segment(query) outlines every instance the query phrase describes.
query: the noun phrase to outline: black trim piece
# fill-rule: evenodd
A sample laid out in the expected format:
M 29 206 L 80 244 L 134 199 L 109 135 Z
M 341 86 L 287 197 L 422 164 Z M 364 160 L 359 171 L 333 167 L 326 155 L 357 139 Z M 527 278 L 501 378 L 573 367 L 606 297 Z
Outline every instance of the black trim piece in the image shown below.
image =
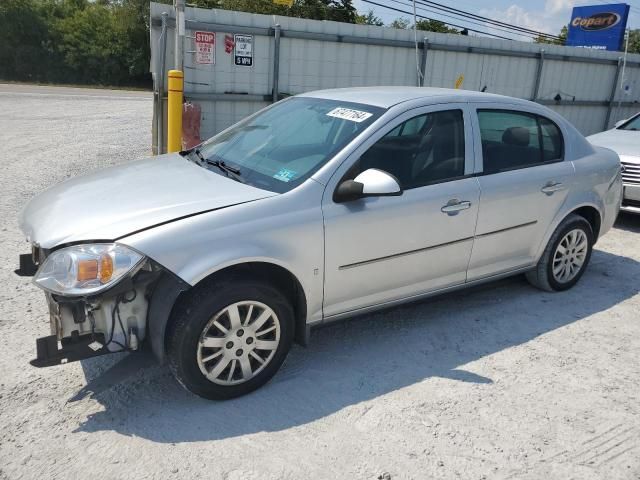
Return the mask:
M 540 163 L 532 164 L 524 166 L 518 166 L 507 168 L 500 169 L 496 171 L 487 172 L 481 171 L 483 172 L 477 172 L 476 176 L 480 177 L 485 176 L 495 175 L 497 174 L 526 169 L 539 167 L 556 163 L 560 163 L 566 161 L 563 159 L 555 159 Z
M 29 253 L 30 254 L 19 254 L 19 268 L 13 271 L 16 275 L 24 277 L 33 277 L 36 273 L 38 269 L 37 264 L 33 260 L 33 254 Z
M 28 362 L 35 367 L 42 368 L 81 360 L 97 356 L 113 353 L 106 347 L 104 335 L 100 333 L 79 335 L 77 329 L 74 334 L 61 340 L 61 348 L 58 348 L 58 340 L 56 335 L 52 335 L 36 339 L 37 358 Z
M 471 240 L 475 237 L 467 237 L 461 239 L 436 245 L 413 250 L 394 254 L 386 256 L 363 261 L 345 265 L 338 267 L 339 270 L 343 270 L 365 265 L 368 264 L 386 260 L 396 258 L 426 251 L 443 247 L 448 246 L 467 241 Z
M 475 236 L 475 238 L 479 238 L 504 232 L 516 229 L 522 228 L 536 224 L 537 224 L 537 221 L 532 221 L 530 222 L 525 223 L 518 225 L 517 225 L 494 231 L 481 234 Z
M 173 307 L 180 294 L 188 290 L 192 287 L 176 275 L 165 269 L 163 274 L 154 288 L 149 301 L 147 316 L 147 337 L 151 345 L 152 351 L 160 364 L 164 364 L 166 357 L 166 348 L 165 343 L 167 326 L 169 322 Z

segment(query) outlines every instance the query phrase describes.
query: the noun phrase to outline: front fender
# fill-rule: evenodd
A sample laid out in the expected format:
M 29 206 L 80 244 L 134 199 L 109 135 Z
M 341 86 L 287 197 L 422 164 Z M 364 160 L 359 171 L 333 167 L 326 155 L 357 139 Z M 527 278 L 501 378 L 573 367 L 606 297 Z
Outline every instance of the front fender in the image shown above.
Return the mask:
M 286 269 L 299 281 L 307 301 L 307 324 L 322 319 L 322 302 L 324 258 L 323 222 L 320 202 L 323 186 L 311 181 L 290 192 L 261 200 L 181 219 L 123 238 L 118 241 L 146 255 L 188 284 L 194 286 L 203 279 L 220 270 L 240 263 L 257 262 L 273 264 Z

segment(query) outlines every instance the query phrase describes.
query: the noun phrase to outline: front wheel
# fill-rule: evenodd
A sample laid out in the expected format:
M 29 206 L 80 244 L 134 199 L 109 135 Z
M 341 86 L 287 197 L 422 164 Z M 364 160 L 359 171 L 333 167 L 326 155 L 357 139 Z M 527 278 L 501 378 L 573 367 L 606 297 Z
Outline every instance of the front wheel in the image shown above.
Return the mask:
M 188 390 L 205 398 L 217 400 L 232 398 L 251 392 L 266 383 L 277 371 L 285 359 L 293 340 L 293 309 L 281 292 L 267 284 L 255 281 L 233 281 L 210 283 L 197 287 L 177 308 L 169 335 L 168 344 L 169 366 L 177 380 Z
M 561 291 L 566 290 L 574 286 L 583 274 L 589 262 L 594 241 L 594 236 L 591 226 L 587 220 L 580 216 L 573 214 L 567 217 L 558 227 L 552 236 L 546 248 L 535 269 L 527 273 L 526 277 L 530 283 L 539 288 L 548 291 Z

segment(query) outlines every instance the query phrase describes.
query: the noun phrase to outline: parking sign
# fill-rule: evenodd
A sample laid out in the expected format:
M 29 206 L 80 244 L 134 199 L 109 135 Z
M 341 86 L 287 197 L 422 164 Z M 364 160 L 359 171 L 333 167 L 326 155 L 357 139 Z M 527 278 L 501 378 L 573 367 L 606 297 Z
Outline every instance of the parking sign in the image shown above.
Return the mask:
M 253 35 L 234 34 L 235 52 L 234 51 L 235 60 L 235 65 L 240 66 L 246 66 L 251 67 L 253 63 Z

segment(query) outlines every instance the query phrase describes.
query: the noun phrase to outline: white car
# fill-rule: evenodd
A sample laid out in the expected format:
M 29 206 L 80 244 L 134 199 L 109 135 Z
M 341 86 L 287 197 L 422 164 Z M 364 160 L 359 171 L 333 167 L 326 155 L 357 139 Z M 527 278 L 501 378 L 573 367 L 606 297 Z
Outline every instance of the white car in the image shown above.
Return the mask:
M 592 135 L 586 138 L 594 145 L 606 147 L 614 151 L 619 155 L 623 169 L 622 175 L 624 188 L 623 199 L 621 209 L 623 211 L 640 214 L 640 113 L 638 113 L 631 118 L 617 122 L 614 128 L 609 130 Z

